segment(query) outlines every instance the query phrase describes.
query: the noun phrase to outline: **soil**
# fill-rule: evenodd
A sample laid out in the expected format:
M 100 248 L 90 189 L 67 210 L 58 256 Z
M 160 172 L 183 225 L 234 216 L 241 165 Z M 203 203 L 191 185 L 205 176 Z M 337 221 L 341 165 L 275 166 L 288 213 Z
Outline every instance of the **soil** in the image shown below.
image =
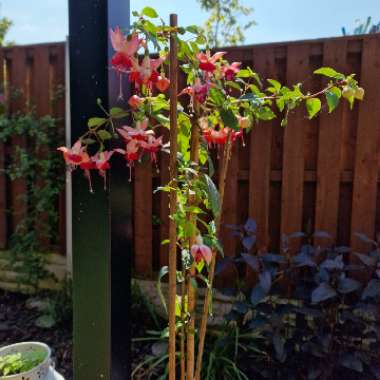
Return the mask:
M 41 314 L 36 310 L 26 308 L 26 302 L 29 296 L 18 294 L 4 292 L 0 290 L 0 346 L 3 346 L 24 341 L 39 341 L 48 344 L 53 350 L 52 354 L 56 370 L 64 376 L 65 380 L 73 380 L 72 365 L 72 330 L 70 324 L 47 329 L 40 328 L 35 325 L 35 321 Z

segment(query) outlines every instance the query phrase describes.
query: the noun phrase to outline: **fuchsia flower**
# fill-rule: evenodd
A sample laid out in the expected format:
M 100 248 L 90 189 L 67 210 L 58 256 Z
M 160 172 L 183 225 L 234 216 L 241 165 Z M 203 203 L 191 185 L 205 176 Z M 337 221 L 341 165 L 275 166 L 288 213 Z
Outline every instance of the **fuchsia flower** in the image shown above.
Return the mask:
M 159 91 L 164 92 L 168 89 L 170 84 L 170 80 L 163 76 L 160 76 L 157 78 L 156 87 Z
M 239 115 L 236 115 L 236 116 L 238 120 L 239 128 L 244 129 L 246 129 L 250 127 L 251 125 L 251 121 L 249 117 L 247 116 L 243 117 Z
M 110 165 L 109 161 L 114 152 L 112 151 L 102 151 L 104 152 L 99 152 L 94 155 L 91 159 L 92 159 L 94 165 L 94 169 L 98 169 L 100 175 L 103 177 L 104 181 L 104 189 L 106 189 L 106 170 L 110 169 Z
M 135 161 L 138 160 L 139 156 L 138 152 L 139 150 L 139 146 L 138 141 L 132 139 L 127 143 L 125 151 L 124 149 L 122 149 L 118 148 L 113 151 L 122 154 L 127 162 L 127 164 L 129 168 L 129 173 L 130 173 L 129 177 L 129 181 L 131 181 L 132 169 L 133 166 Z
M 233 62 L 232 64 L 228 65 L 224 65 L 222 68 L 223 73 L 226 80 L 230 81 L 234 79 L 235 75 L 239 72 L 241 64 L 241 62 Z
M 147 141 L 140 141 L 140 145 L 143 150 L 150 153 L 151 159 L 152 162 L 156 163 L 157 161 L 157 153 L 160 149 L 162 145 L 162 135 L 158 138 L 154 137 L 153 135 L 149 135 Z
M 135 128 L 128 126 L 123 126 L 122 128 L 118 128 L 117 130 L 120 134 L 127 142 L 133 139 L 139 141 L 146 141 L 150 135 L 154 135 L 154 131 L 152 130 L 147 130 L 147 129 L 149 121 L 147 118 L 141 121 L 137 121 L 136 126 Z
M 221 127 L 223 128 L 216 129 L 210 128 L 206 127 L 208 128 L 203 129 L 203 136 L 207 142 L 210 147 L 214 145 L 224 145 L 227 141 L 228 140 L 229 128 Z
M 225 52 L 218 52 L 216 53 L 212 56 L 210 56 L 210 50 L 205 53 L 201 52 L 196 55 L 196 56 L 199 61 L 199 68 L 204 71 L 208 73 L 211 73 L 215 71 L 216 67 L 215 63 L 227 53 Z
M 79 166 L 83 170 L 84 176 L 88 179 L 89 183 L 90 192 L 93 192 L 91 180 L 90 170 L 95 168 L 94 163 L 88 154 L 82 146 L 80 140 L 78 140 L 71 149 L 66 147 L 60 147 L 56 150 L 62 151 L 65 161 L 68 166 L 69 170 L 74 170 Z
M 65 159 L 66 164 L 73 168 L 74 168 L 82 163 L 86 156 L 88 157 L 87 153 L 85 153 L 84 148 L 81 144 L 81 140 L 78 140 L 73 146 L 71 149 L 63 146 L 56 149 L 63 153 L 64 161 Z
M 197 244 L 194 244 L 191 248 L 191 254 L 197 264 L 204 260 L 207 264 L 208 266 L 211 262 L 212 258 L 212 252 L 210 248 L 207 245 L 203 244 L 202 238 L 199 235 L 197 238 Z
M 183 89 L 178 95 L 179 96 L 186 94 L 192 96 L 197 101 L 202 104 L 206 101 L 210 86 L 206 83 L 202 84 L 201 80 L 200 78 L 196 78 L 193 87 L 189 86 Z
M 134 56 L 138 50 L 141 41 L 136 33 L 133 34 L 127 38 L 124 36 L 119 27 L 116 27 L 115 30 L 110 29 L 110 37 L 113 48 L 116 52 L 111 61 L 113 66 L 119 71 L 126 71 L 132 67 Z
M 161 57 L 157 59 L 151 59 L 147 54 L 142 61 L 140 65 L 137 60 L 133 61 L 133 67 L 131 72 L 129 78 L 131 82 L 135 82 L 135 87 L 138 88 L 142 85 L 152 88 L 153 84 L 157 83 L 159 76 L 159 74 L 157 70 L 162 63 L 164 62 L 165 58 Z
M 132 95 L 128 101 L 129 106 L 134 110 L 138 108 L 143 102 L 143 99 L 141 98 L 137 95 Z

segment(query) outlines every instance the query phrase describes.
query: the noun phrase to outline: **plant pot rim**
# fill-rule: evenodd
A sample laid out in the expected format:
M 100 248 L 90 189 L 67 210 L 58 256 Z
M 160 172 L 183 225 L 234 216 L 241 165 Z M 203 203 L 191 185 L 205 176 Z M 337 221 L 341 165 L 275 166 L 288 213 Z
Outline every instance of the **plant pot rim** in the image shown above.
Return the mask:
M 51 356 L 51 351 L 50 347 L 46 344 L 41 342 L 29 341 L 27 342 L 20 342 L 5 346 L 0 348 L 0 357 L 5 355 L 7 354 L 3 351 L 7 351 L 10 349 L 17 349 L 23 346 L 27 345 L 31 345 L 42 348 L 46 351 L 47 355 L 44 361 L 43 361 L 36 366 L 29 370 L 25 372 L 22 372 L 18 374 L 9 375 L 0 377 L 3 380 L 11 380 L 19 378 L 21 376 L 25 376 L 32 375 L 33 372 L 37 367 L 42 366 L 50 362 Z

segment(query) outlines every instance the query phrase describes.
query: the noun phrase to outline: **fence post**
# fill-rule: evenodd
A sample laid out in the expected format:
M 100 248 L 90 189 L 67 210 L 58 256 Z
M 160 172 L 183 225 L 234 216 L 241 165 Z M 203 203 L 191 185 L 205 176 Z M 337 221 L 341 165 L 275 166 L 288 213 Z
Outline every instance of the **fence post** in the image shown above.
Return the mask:
M 129 305 L 130 273 L 131 189 L 126 178 L 125 166 L 119 161 L 113 165 L 111 176 L 111 192 L 103 190 L 100 178 L 94 173 L 93 177 L 95 194 L 90 194 L 86 181 L 80 173 L 74 173 L 72 177 L 72 224 L 74 303 L 74 376 L 76 380 L 102 379 L 107 380 L 130 379 L 129 350 Z M 108 68 L 110 56 L 112 52 L 108 38 L 109 28 L 119 25 L 127 28 L 129 24 L 129 0 L 69 0 L 69 37 L 71 112 L 71 142 L 75 141 L 87 128 L 87 119 L 100 113 L 97 103 L 97 98 L 102 100 L 104 107 L 112 107 L 117 100 L 114 72 Z

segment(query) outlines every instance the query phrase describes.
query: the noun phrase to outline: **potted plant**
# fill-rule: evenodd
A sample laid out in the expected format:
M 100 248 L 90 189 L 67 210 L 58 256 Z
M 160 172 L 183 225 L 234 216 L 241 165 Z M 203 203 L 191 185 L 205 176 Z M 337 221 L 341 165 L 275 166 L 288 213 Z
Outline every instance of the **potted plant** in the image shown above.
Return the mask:
M 63 378 L 56 374 L 50 365 L 51 363 L 51 350 L 46 344 L 37 342 L 24 342 L 10 345 L 0 348 L 0 378 L 4 380 L 45 380 L 52 379 L 63 380 Z

